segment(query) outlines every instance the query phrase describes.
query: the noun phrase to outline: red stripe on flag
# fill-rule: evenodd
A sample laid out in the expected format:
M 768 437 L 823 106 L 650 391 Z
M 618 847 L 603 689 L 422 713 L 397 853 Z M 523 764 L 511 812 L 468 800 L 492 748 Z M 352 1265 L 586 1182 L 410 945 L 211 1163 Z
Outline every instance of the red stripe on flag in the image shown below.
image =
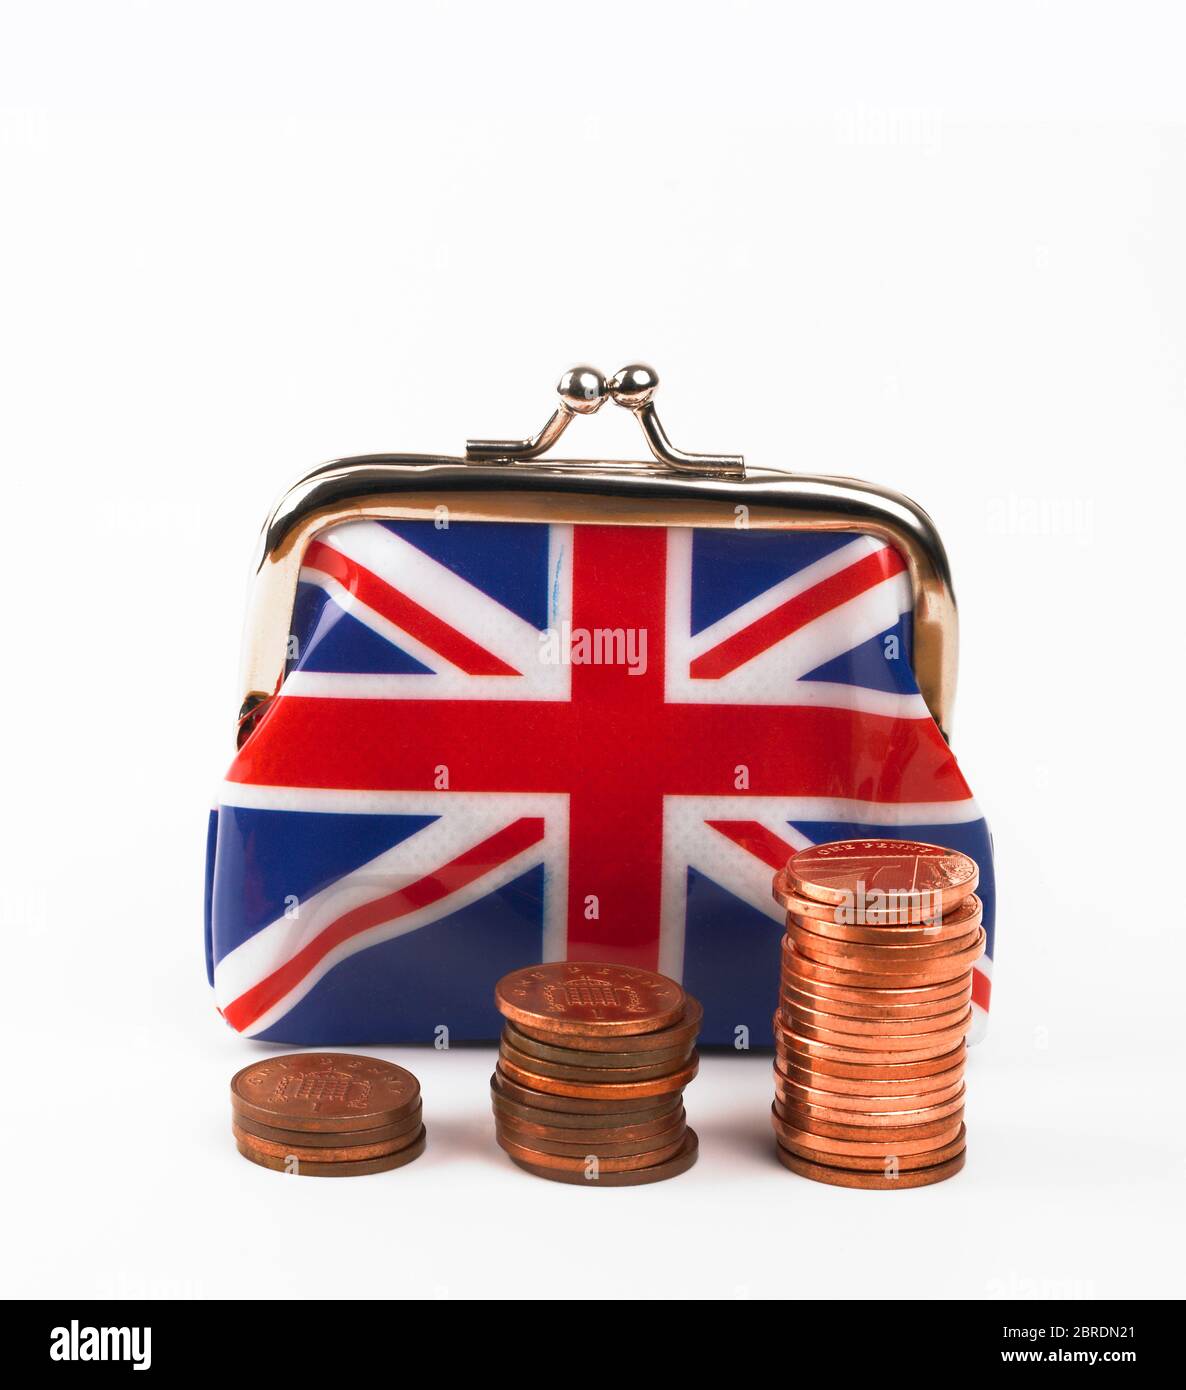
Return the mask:
M 661 528 L 579 527 L 574 528 L 572 624 L 575 631 L 623 630 L 646 642 L 646 662 L 632 669 L 621 661 L 572 665 L 572 703 L 534 709 L 527 728 L 540 745 L 536 755 L 519 743 L 519 776 L 532 775 L 531 764 L 561 765 L 564 789 L 569 791 L 568 958 L 611 961 L 651 969 L 658 967 L 660 951 L 664 778 L 668 770 L 666 757 L 657 745 L 668 709 L 664 702 L 664 647 L 667 536 Z
M 987 1011 L 990 1006 L 990 1002 L 992 983 L 990 978 L 979 969 L 973 968 L 971 1001 Z
M 521 673 L 366 568 L 337 550 L 321 542 L 314 541 L 309 544 L 302 564 L 330 576 L 377 613 L 469 675 L 517 676 Z
M 693 660 L 690 667 L 690 676 L 701 679 L 718 679 L 730 673 L 786 637 L 824 614 L 901 572 L 906 567 L 900 554 L 894 547 L 885 547 L 788 600 L 766 615 Z
M 433 872 L 394 892 L 352 909 L 329 925 L 282 966 L 229 1004 L 222 1014 L 237 1031 L 244 1031 L 283 999 L 319 963 L 340 944 L 372 928 L 403 917 L 432 904 L 461 889 L 544 838 L 544 820 L 538 817 L 522 817 Z
M 625 796 L 736 795 L 737 765 L 748 767 L 751 795 L 844 797 L 881 802 L 964 801 L 972 794 L 931 718 L 906 719 L 818 706 L 651 705 L 643 712 L 593 702 L 324 699 L 282 694 L 270 704 L 231 766 L 228 781 L 267 786 L 378 790 L 433 791 L 441 762 L 447 763 L 452 791 L 581 793 L 592 769 L 617 769 Z M 574 681 L 603 670 L 597 667 L 573 667 Z M 648 677 L 624 677 L 638 685 L 649 686 Z M 481 737 L 464 736 L 467 729 L 480 730 Z
M 759 822 L 742 820 L 734 821 L 709 820 L 706 824 L 725 836 L 746 851 L 775 870 L 781 870 L 795 851 L 794 847 Z

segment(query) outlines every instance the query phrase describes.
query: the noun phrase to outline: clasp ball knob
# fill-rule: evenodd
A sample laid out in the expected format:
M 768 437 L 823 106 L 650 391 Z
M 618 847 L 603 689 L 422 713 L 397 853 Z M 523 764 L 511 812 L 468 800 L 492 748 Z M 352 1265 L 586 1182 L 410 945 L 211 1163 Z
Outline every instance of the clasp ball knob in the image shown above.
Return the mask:
M 601 406 L 607 397 L 607 385 L 604 375 L 595 368 L 588 366 L 578 366 L 564 372 L 557 385 L 557 391 L 564 405 L 572 412 L 578 414 L 594 414 Z
M 616 403 L 630 409 L 637 409 L 649 403 L 659 384 L 658 373 L 647 364 L 632 364 L 623 368 L 613 377 L 609 387 L 612 396 Z

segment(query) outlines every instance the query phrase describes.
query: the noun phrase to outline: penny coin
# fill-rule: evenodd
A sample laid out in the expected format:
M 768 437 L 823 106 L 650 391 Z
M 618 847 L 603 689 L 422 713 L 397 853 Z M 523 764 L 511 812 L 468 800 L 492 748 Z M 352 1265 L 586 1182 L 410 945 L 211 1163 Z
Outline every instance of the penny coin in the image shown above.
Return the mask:
M 912 1155 L 885 1155 L 867 1156 L 841 1155 L 819 1150 L 802 1149 L 794 1144 L 778 1142 L 779 1147 L 810 1163 L 819 1163 L 828 1167 L 885 1174 L 887 1167 L 887 1159 L 901 1171 L 928 1169 L 962 1154 L 966 1145 L 966 1131 L 961 1127 L 959 1134 L 949 1143 L 924 1153 Z
M 556 1154 L 517 1143 L 503 1131 L 496 1134 L 497 1143 L 513 1157 L 537 1166 L 558 1168 L 581 1173 L 588 1165 L 591 1155 Z M 641 1168 L 674 1157 L 683 1146 L 685 1131 L 681 1131 L 674 1140 L 647 1152 L 617 1157 L 598 1158 L 599 1167 L 606 1172 L 618 1172 Z
M 317 1162 L 274 1157 L 248 1148 L 241 1141 L 236 1144 L 242 1156 L 261 1167 L 294 1175 L 324 1177 L 337 1177 L 358 1176 L 382 1172 L 401 1167 L 413 1161 L 423 1153 L 426 1145 L 426 1134 L 422 1126 L 419 1137 L 409 1146 L 388 1155 L 361 1161 Z
M 981 928 L 976 944 L 972 949 L 921 962 L 912 969 L 886 969 L 879 965 L 875 972 L 841 968 L 818 961 L 795 948 L 793 955 L 793 970 L 795 975 L 822 983 L 836 984 L 849 988 L 896 988 L 907 982 L 912 985 L 937 984 L 960 979 L 983 954 L 985 935 Z
M 902 903 L 894 900 L 874 898 L 875 907 L 868 901 L 859 905 L 855 899 L 847 902 L 826 902 L 806 897 L 792 889 L 785 867 L 776 873 L 772 885 L 772 896 L 790 915 L 828 922 L 836 926 L 854 925 L 861 923 L 873 926 L 893 926 L 922 927 L 943 919 L 930 902 Z
M 958 1069 L 957 1078 L 949 1084 L 931 1091 L 902 1091 L 897 1088 L 890 1094 L 854 1095 L 820 1086 L 815 1081 L 827 1081 L 830 1077 L 818 1077 L 807 1086 L 788 1074 L 782 1063 L 777 1060 L 774 1064 L 774 1085 L 780 1096 L 792 1105 L 815 1106 L 836 1111 L 853 1111 L 906 1113 L 910 1111 L 924 1111 L 935 1105 L 946 1105 L 961 1094 L 965 1084 L 963 1068 Z M 912 1105 L 901 1102 L 913 1101 Z
M 783 1010 L 784 1018 L 794 1031 L 803 1032 L 805 1028 L 825 1030 L 828 1034 L 879 1037 L 888 1037 L 935 1032 L 957 1027 L 968 1018 L 969 1008 L 965 1004 L 949 1012 L 931 1015 L 915 1015 L 905 1019 L 856 1019 L 794 1005 Z
M 290 1054 L 264 1059 L 239 1070 L 231 1080 L 231 1100 L 234 1111 L 258 1122 L 283 1129 L 341 1132 L 379 1128 L 407 1117 L 420 1103 L 420 1084 L 410 1072 L 389 1062 L 362 1055 L 322 1052 Z
M 494 1104 L 495 1121 L 510 1132 L 523 1136 L 523 1143 L 530 1145 L 533 1139 L 547 1139 L 572 1145 L 581 1144 L 594 1146 L 604 1143 L 628 1143 L 632 1141 L 650 1139 L 686 1122 L 686 1114 L 681 1104 L 657 1119 L 641 1124 L 592 1127 L 575 1127 L 526 1121 Z
M 831 1017 L 834 1026 L 846 1028 L 852 1023 L 891 1023 L 907 1024 L 912 1021 L 938 1017 L 951 1013 L 963 1013 L 970 1004 L 971 988 L 959 991 L 945 1000 L 930 1001 L 924 1004 L 897 1008 L 880 1005 L 862 1006 L 845 1001 L 835 1001 L 795 990 L 785 988 L 780 992 L 779 1008 L 786 1018 L 796 1010 L 804 1010 Z
M 881 1139 L 886 1131 L 911 1137 L 922 1137 L 939 1132 L 949 1125 L 953 1116 L 962 1119 L 965 1097 L 962 1091 L 946 1102 L 924 1109 L 905 1112 L 849 1112 L 828 1107 L 807 1106 L 778 1097 L 773 1105 L 774 1113 L 785 1123 L 813 1133 L 833 1134 L 837 1138 L 857 1140 Z
M 858 1067 L 864 1064 L 890 1064 L 932 1060 L 953 1050 L 956 1041 L 962 1041 L 966 1029 L 931 1035 L 934 1040 L 929 1044 L 898 1048 L 873 1047 L 859 1048 L 811 1039 L 782 1027 L 778 1036 L 788 1051 L 809 1059 L 813 1066 L 817 1058 L 826 1061 L 836 1061 Z
M 928 1152 L 952 1141 L 959 1132 L 962 1122 L 954 1122 L 937 1135 L 913 1139 L 901 1139 L 895 1135 L 893 1144 L 887 1147 L 885 1141 L 850 1141 L 820 1136 L 790 1125 L 774 1116 L 773 1119 L 780 1143 L 847 1156 L 907 1155 Z
M 864 1171 L 830 1166 L 804 1159 L 778 1144 L 777 1151 L 779 1161 L 799 1175 L 825 1184 L 851 1188 L 886 1190 L 922 1187 L 940 1182 L 956 1174 L 963 1168 L 966 1157 L 966 1147 L 954 1157 L 933 1165 L 911 1170 L 897 1165 L 897 1176 L 892 1177 L 881 1171 Z
M 916 1075 L 902 1074 L 892 1065 L 880 1064 L 863 1069 L 856 1068 L 858 1075 L 839 1075 L 821 1070 L 821 1063 L 827 1059 L 810 1058 L 787 1050 L 776 1043 L 775 1054 L 778 1067 L 789 1080 L 822 1090 L 855 1095 L 887 1095 L 932 1092 L 952 1083 L 964 1074 L 965 1065 L 962 1059 L 955 1061 L 941 1071 Z M 869 1075 L 858 1074 L 865 1069 Z M 888 1076 L 878 1072 L 891 1072 Z
M 682 1146 L 673 1157 L 665 1161 L 624 1172 L 608 1172 L 602 1164 L 593 1174 L 586 1165 L 576 1171 L 552 1168 L 510 1155 L 517 1166 L 534 1175 L 553 1181 L 588 1187 L 621 1187 L 650 1184 L 666 1180 L 686 1172 L 695 1164 L 698 1154 L 698 1140 L 695 1131 L 690 1128 L 686 1129 Z
M 582 1051 L 603 1052 L 608 1048 L 616 1052 L 675 1050 L 690 1051 L 702 1024 L 704 1010 L 695 998 L 689 996 L 683 1013 L 672 1025 L 651 1033 L 632 1036 L 614 1035 L 611 1041 L 601 1037 L 559 1033 L 549 1029 L 517 1022 L 512 1025 L 517 1035 L 531 1038 L 545 1044 Z
M 521 1069 L 554 1079 L 568 1080 L 591 1084 L 628 1084 L 666 1077 L 690 1064 L 692 1058 L 688 1055 L 674 1062 L 625 1068 L 602 1068 L 587 1066 L 568 1066 L 540 1059 L 523 1053 L 509 1044 L 505 1037 L 500 1044 L 500 1056 Z
M 951 1042 L 939 1042 L 936 1047 L 896 1048 L 859 1048 L 843 1047 L 837 1042 L 819 1042 L 812 1038 L 803 1038 L 794 1033 L 784 1033 L 779 1045 L 785 1049 L 788 1061 L 818 1069 L 820 1062 L 836 1062 L 851 1068 L 866 1066 L 891 1066 L 909 1062 L 933 1062 L 936 1056 L 946 1055 L 935 1048 L 951 1048 Z
M 607 1051 L 590 1051 L 544 1043 L 521 1032 L 508 1023 L 503 1030 L 502 1041 L 513 1047 L 516 1053 L 550 1063 L 572 1067 L 625 1069 L 652 1066 L 669 1066 L 686 1061 L 691 1051 L 691 1044 L 661 1050 L 629 1052 Z
M 939 1092 L 918 1095 L 889 1097 L 849 1096 L 839 1093 L 822 1092 L 815 1088 L 799 1088 L 787 1082 L 784 1075 L 775 1071 L 775 1104 L 780 1108 L 810 1113 L 810 1108 L 831 1111 L 837 1123 L 865 1123 L 869 1114 L 881 1117 L 910 1115 L 931 1105 L 943 1105 L 951 1101 L 962 1102 L 965 1084 L 962 1079 L 956 1086 Z
M 819 1027 L 806 1023 L 799 1016 L 785 1022 L 785 1029 L 794 1037 L 860 1051 L 916 1051 L 920 1048 L 934 1045 L 948 1051 L 966 1034 L 971 1022 L 971 1009 L 966 1009 L 958 1018 L 958 1022 L 933 1030 L 921 1030 L 916 1023 L 910 1032 L 900 1030 L 886 1034 L 864 1034 Z
M 965 901 L 976 910 L 962 913 L 959 908 L 952 916 L 932 925 L 894 926 L 839 925 L 830 921 L 790 914 L 786 923 L 829 940 L 853 946 L 915 946 L 956 941 L 982 926 L 982 908 L 979 899 L 974 895 Z
M 883 972 L 912 971 L 922 962 L 939 960 L 970 950 L 977 944 L 982 929 L 979 924 L 961 935 L 948 939 L 929 939 L 919 943 L 897 944 L 876 944 L 833 939 L 800 926 L 792 920 L 787 921 L 786 934 L 798 952 L 816 961 L 846 969 Z
M 921 1089 L 919 1084 L 935 1078 L 916 1078 L 912 1081 L 884 1083 L 872 1082 L 852 1082 L 845 1078 L 820 1077 L 817 1073 L 776 1065 L 776 1085 L 791 1099 L 806 1104 L 826 1105 L 839 1109 L 911 1110 L 945 1100 L 956 1094 L 964 1083 L 964 1070 L 962 1066 L 937 1075 L 945 1080 L 941 1086 Z M 844 1090 L 834 1083 L 862 1088 L 855 1091 Z M 828 1081 L 828 1086 L 820 1086 L 820 1081 Z
M 610 1114 L 615 1118 L 633 1115 L 642 1110 L 647 1110 L 650 1102 L 666 1101 L 673 1106 L 680 1103 L 681 1097 L 678 1092 L 644 1097 L 595 1099 L 545 1091 L 534 1088 L 531 1084 L 521 1084 L 505 1073 L 500 1064 L 492 1079 L 492 1089 L 496 1095 L 524 1106 L 569 1114 L 602 1117 Z M 654 1107 L 650 1105 L 650 1114 L 654 1115 Z
M 654 1136 L 634 1140 L 570 1142 L 549 1137 L 526 1135 L 510 1126 L 499 1125 L 498 1132 L 518 1147 L 557 1157 L 564 1157 L 578 1161 L 592 1156 L 600 1159 L 630 1157 L 637 1158 L 662 1151 L 669 1156 L 682 1141 L 686 1122 L 681 1118 L 676 1124 Z
M 252 1152 L 282 1159 L 293 1157 L 318 1163 L 327 1163 L 341 1161 L 362 1161 L 394 1153 L 418 1141 L 423 1125 L 405 1136 L 371 1144 L 352 1144 L 335 1147 L 292 1145 L 261 1138 L 246 1131 L 238 1124 L 232 1123 L 232 1131 L 241 1149 L 245 1147 Z
M 951 849 L 915 841 L 874 838 L 833 842 L 804 849 L 792 856 L 784 869 L 786 885 L 797 895 L 827 903 L 873 906 L 921 907 L 936 915 L 948 912 L 978 886 L 979 872 L 975 860 Z
M 833 1043 L 838 1046 L 859 1050 L 901 1047 L 907 1050 L 936 1042 L 944 1035 L 955 1034 L 955 1039 L 947 1045 L 952 1048 L 970 1024 L 972 1012 L 970 1005 L 965 1005 L 949 1014 L 930 1016 L 912 1016 L 897 1023 L 887 1020 L 855 1020 L 826 1013 L 813 1013 L 799 1009 L 779 1009 L 779 1030 L 784 1036 Z M 854 1031 L 853 1026 L 872 1023 L 885 1032 Z
M 888 904 L 880 908 L 867 906 L 860 911 L 855 904 L 833 904 L 818 902 L 793 893 L 786 886 L 785 871 L 775 876 L 773 896 L 786 910 L 789 916 L 796 918 L 823 934 L 851 940 L 882 940 L 887 933 L 893 939 L 910 939 L 938 931 L 957 934 L 961 923 L 965 931 L 980 920 L 984 906 L 975 893 L 968 895 L 946 912 L 936 915 L 930 905 Z
M 345 1144 L 375 1144 L 413 1134 L 418 1131 L 423 1122 L 423 1107 L 419 1104 L 406 1119 L 394 1124 L 371 1129 L 342 1132 L 287 1130 L 261 1124 L 233 1111 L 234 1123 L 247 1134 L 283 1145 L 303 1147 L 341 1147 Z
M 971 979 L 966 984 L 953 993 L 943 998 L 916 1003 L 894 1004 L 866 1004 L 844 1000 L 836 1000 L 784 984 L 781 991 L 780 1002 L 784 1008 L 799 1007 L 830 1014 L 835 1017 L 886 1021 L 939 1015 L 968 1005 L 971 995 Z
M 814 980 L 798 974 L 789 962 L 784 942 L 782 985 L 783 990 L 793 989 L 812 994 L 839 1004 L 853 1003 L 861 1005 L 918 1005 L 944 999 L 955 993 L 967 991 L 970 997 L 972 981 L 970 969 L 962 978 L 921 986 L 909 986 L 871 987 L 863 984 L 852 986 Z
M 772 1123 L 781 1143 L 795 1150 L 805 1147 L 783 1133 L 780 1127 L 807 1132 L 824 1140 L 823 1149 L 828 1150 L 827 1139 L 833 1139 L 845 1142 L 869 1141 L 882 1147 L 880 1152 L 896 1152 L 903 1143 L 925 1138 L 936 1143 L 951 1142 L 947 1139 L 953 1122 L 963 1123 L 964 1111 L 962 1106 L 947 1117 L 911 1126 L 869 1127 L 839 1125 L 829 1121 L 815 1120 L 806 1121 L 793 1114 L 783 1114 L 778 1106 L 772 1110 Z
M 579 1110 L 580 1102 L 571 1102 L 568 1097 L 554 1098 L 565 1102 L 564 1106 L 534 1104 L 537 1094 L 495 1077 L 490 1078 L 492 1103 L 497 1113 L 508 1113 L 526 1122 L 554 1126 L 596 1129 L 617 1126 L 647 1124 L 670 1114 L 683 1103 L 679 1094 L 658 1097 L 644 1108 L 627 1108 L 620 1105 L 587 1105 Z M 521 1102 L 510 1095 L 512 1090 L 533 1098 L 531 1103 Z
M 873 1086 L 874 1093 L 881 1090 L 885 1092 L 934 1089 L 941 1083 L 937 1073 L 925 1073 L 920 1076 L 913 1076 L 897 1068 L 919 1065 L 918 1061 L 905 1063 L 868 1062 L 851 1064 L 797 1051 L 778 1035 L 774 1048 L 776 1060 L 781 1070 L 792 1079 L 800 1079 L 800 1072 L 812 1079 L 804 1084 L 816 1085 L 821 1089 L 847 1090 L 853 1094 L 861 1093 L 851 1085 L 832 1085 L 833 1081 Z M 838 1075 L 833 1071 L 824 1069 L 825 1064 L 843 1067 L 845 1071 Z M 963 1063 L 950 1062 L 943 1067 L 945 1071 L 958 1065 L 962 1075 Z M 891 1055 L 899 1059 L 903 1054 L 898 1052 Z M 930 1058 L 922 1061 L 936 1061 L 940 1059 Z
M 801 927 L 792 921 L 787 921 L 786 936 L 798 954 L 818 963 L 863 973 L 912 973 L 919 967 L 927 968 L 939 962 L 973 949 L 978 941 L 982 928 L 978 926 L 958 937 L 952 939 L 904 944 L 880 944 L 835 940 Z
M 966 1058 L 966 1042 L 961 1042 L 959 1046 L 943 1056 L 911 1061 L 900 1061 L 889 1063 L 853 1062 L 800 1053 L 788 1054 L 794 1065 L 815 1075 L 823 1089 L 828 1089 L 832 1079 L 870 1081 L 904 1081 L 932 1077 L 957 1067 L 962 1067 Z
M 500 1056 L 498 1066 L 499 1074 L 522 1087 L 553 1095 L 593 1101 L 634 1101 L 680 1090 L 694 1078 L 698 1069 L 698 1058 L 693 1053 L 693 1060 L 680 1070 L 649 1080 L 601 1084 L 551 1077 L 518 1066 L 504 1056 Z
M 785 1044 L 789 1056 L 796 1056 L 814 1066 L 818 1061 L 839 1061 L 846 1065 L 888 1066 L 900 1062 L 929 1061 L 942 1054 L 938 1049 L 952 1047 L 950 1042 L 941 1043 L 932 1048 L 888 1049 L 855 1049 L 830 1043 L 813 1040 L 802 1040 L 791 1034 Z
M 562 1034 L 576 1034 L 595 1037 L 652 1033 L 675 1022 L 684 1012 L 686 997 L 677 983 L 655 972 L 619 965 L 564 961 L 547 963 L 512 972 L 498 981 L 495 993 L 498 1010 L 515 1023 Z

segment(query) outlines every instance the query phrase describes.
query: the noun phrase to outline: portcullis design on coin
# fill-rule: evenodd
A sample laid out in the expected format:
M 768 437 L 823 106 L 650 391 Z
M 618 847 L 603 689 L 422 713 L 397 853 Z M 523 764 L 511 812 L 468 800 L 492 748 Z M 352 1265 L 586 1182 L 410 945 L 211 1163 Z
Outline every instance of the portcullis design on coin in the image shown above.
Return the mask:
M 496 988 L 496 1002 L 501 1013 L 513 1022 L 557 1032 L 613 1036 L 652 1033 L 665 1027 L 680 1017 L 687 1001 L 683 991 L 676 982 L 654 972 L 619 965 L 568 961 L 548 963 L 516 971 L 501 978 Z

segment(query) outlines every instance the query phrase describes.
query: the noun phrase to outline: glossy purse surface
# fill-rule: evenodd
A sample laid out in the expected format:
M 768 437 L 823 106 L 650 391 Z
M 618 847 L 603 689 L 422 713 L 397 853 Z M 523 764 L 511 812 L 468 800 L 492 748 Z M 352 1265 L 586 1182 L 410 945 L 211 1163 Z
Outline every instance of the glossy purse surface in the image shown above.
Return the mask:
M 934 841 L 963 850 L 979 860 L 989 952 L 974 976 L 977 1026 L 988 1007 L 994 904 L 990 836 L 935 717 L 948 721 L 954 685 L 954 611 L 942 548 L 925 515 L 897 495 L 841 479 L 808 479 L 767 469 L 711 480 L 652 465 L 502 463 L 387 455 L 330 465 L 296 485 L 267 524 L 248 633 L 241 742 L 211 817 L 206 950 L 218 1008 L 232 1028 L 259 1039 L 313 1046 L 496 1038 L 493 984 L 506 971 L 544 959 L 616 960 L 656 968 L 678 979 L 704 1003 L 703 1042 L 766 1046 L 777 996 L 782 912 L 771 895 L 771 876 L 797 846 L 871 834 Z

